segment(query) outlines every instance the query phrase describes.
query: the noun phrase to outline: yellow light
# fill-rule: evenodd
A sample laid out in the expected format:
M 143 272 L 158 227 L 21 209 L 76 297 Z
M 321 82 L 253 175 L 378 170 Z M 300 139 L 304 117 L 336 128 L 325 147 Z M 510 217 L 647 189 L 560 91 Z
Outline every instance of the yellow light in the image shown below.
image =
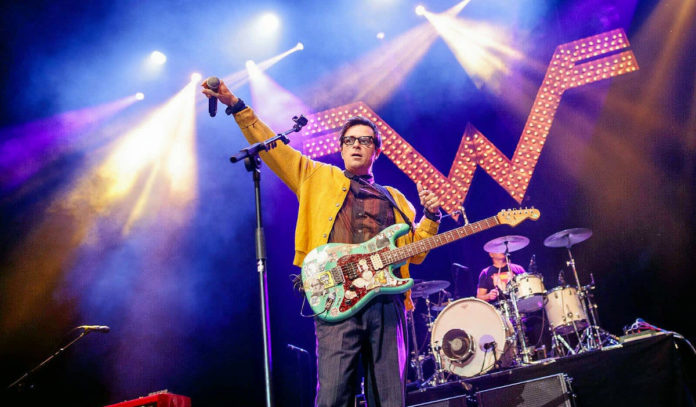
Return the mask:
M 105 161 L 83 179 L 67 200 L 89 200 L 88 205 L 96 208 L 105 213 L 120 205 L 131 205 L 128 218 L 123 227 L 123 233 L 127 235 L 135 222 L 148 213 L 149 205 L 153 200 L 171 203 L 173 208 L 185 206 L 184 202 L 189 202 L 195 194 L 196 170 L 194 139 L 194 103 L 198 83 L 192 81 L 165 104 L 156 110 L 137 126 L 117 140 Z M 170 187 L 166 195 L 162 195 L 162 184 Z
M 142 92 L 139 92 L 135 94 L 135 99 L 138 100 L 143 100 L 145 96 L 144 95 Z

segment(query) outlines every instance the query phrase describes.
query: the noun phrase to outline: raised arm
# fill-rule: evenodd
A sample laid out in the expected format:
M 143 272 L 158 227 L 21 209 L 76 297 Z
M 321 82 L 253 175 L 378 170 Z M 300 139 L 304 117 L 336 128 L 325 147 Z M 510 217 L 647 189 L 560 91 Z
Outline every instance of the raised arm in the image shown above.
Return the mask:
M 324 164 L 310 159 L 291 147 L 278 142 L 277 147 L 268 152 L 263 152 L 259 155 L 268 166 L 293 192 L 298 193 L 301 183 L 310 176 L 318 168 Z M 245 106 L 243 102 L 227 88 L 223 81 L 221 81 L 217 92 L 209 89 L 206 82 L 202 83 L 203 88 L 202 93 L 209 97 L 215 97 L 224 104 L 232 108 L 236 120 L 246 139 L 251 143 L 264 141 L 274 136 L 275 132 L 259 119 L 251 108 Z

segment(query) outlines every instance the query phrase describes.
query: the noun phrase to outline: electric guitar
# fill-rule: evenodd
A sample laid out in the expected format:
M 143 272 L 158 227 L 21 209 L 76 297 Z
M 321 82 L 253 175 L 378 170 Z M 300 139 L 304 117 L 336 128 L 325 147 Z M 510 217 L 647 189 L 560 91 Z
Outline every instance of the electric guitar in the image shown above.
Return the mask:
M 301 276 L 304 291 L 311 308 L 319 319 L 330 322 L 337 322 L 352 316 L 377 295 L 403 293 L 413 286 L 413 278 L 402 279 L 395 276 L 392 270 L 403 265 L 411 257 L 501 224 L 506 224 L 513 227 L 527 219 L 537 220 L 540 215 L 539 209 L 530 209 L 502 210 L 497 215 L 400 247 L 396 247 L 397 238 L 409 232 L 409 226 L 405 224 L 395 224 L 385 229 L 369 240 L 360 244 L 329 243 L 318 247 L 307 254 L 302 265 Z

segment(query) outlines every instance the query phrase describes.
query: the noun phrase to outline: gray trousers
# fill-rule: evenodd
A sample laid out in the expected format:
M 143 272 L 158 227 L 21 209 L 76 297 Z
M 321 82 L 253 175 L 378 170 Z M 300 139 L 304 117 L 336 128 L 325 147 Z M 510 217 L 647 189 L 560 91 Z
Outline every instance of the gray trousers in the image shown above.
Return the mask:
M 365 377 L 365 390 L 368 407 L 401 407 L 405 405 L 405 383 L 407 352 L 406 343 L 406 318 L 402 295 L 384 295 L 376 298 L 353 317 L 337 323 L 328 323 L 315 319 L 315 327 L 317 342 L 317 373 L 318 377 L 316 403 L 317 407 L 354 406 L 354 397 L 357 392 L 357 370 L 361 355 Z

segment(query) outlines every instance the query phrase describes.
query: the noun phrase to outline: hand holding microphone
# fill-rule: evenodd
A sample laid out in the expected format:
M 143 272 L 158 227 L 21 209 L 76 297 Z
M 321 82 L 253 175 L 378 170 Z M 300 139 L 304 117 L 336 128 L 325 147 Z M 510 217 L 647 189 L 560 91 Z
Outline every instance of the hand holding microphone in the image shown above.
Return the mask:
M 210 77 L 206 79 L 205 84 L 210 90 L 216 92 L 219 90 L 220 82 L 219 78 L 215 77 Z M 217 97 L 209 97 L 209 113 L 211 117 L 215 117 L 217 112 L 217 101 L 218 101 Z
M 203 90 L 201 92 L 209 98 L 209 112 L 212 118 L 215 116 L 217 109 L 217 99 L 224 104 L 230 106 L 235 105 L 239 100 L 227 87 L 222 80 L 216 77 L 208 77 L 202 84 Z

